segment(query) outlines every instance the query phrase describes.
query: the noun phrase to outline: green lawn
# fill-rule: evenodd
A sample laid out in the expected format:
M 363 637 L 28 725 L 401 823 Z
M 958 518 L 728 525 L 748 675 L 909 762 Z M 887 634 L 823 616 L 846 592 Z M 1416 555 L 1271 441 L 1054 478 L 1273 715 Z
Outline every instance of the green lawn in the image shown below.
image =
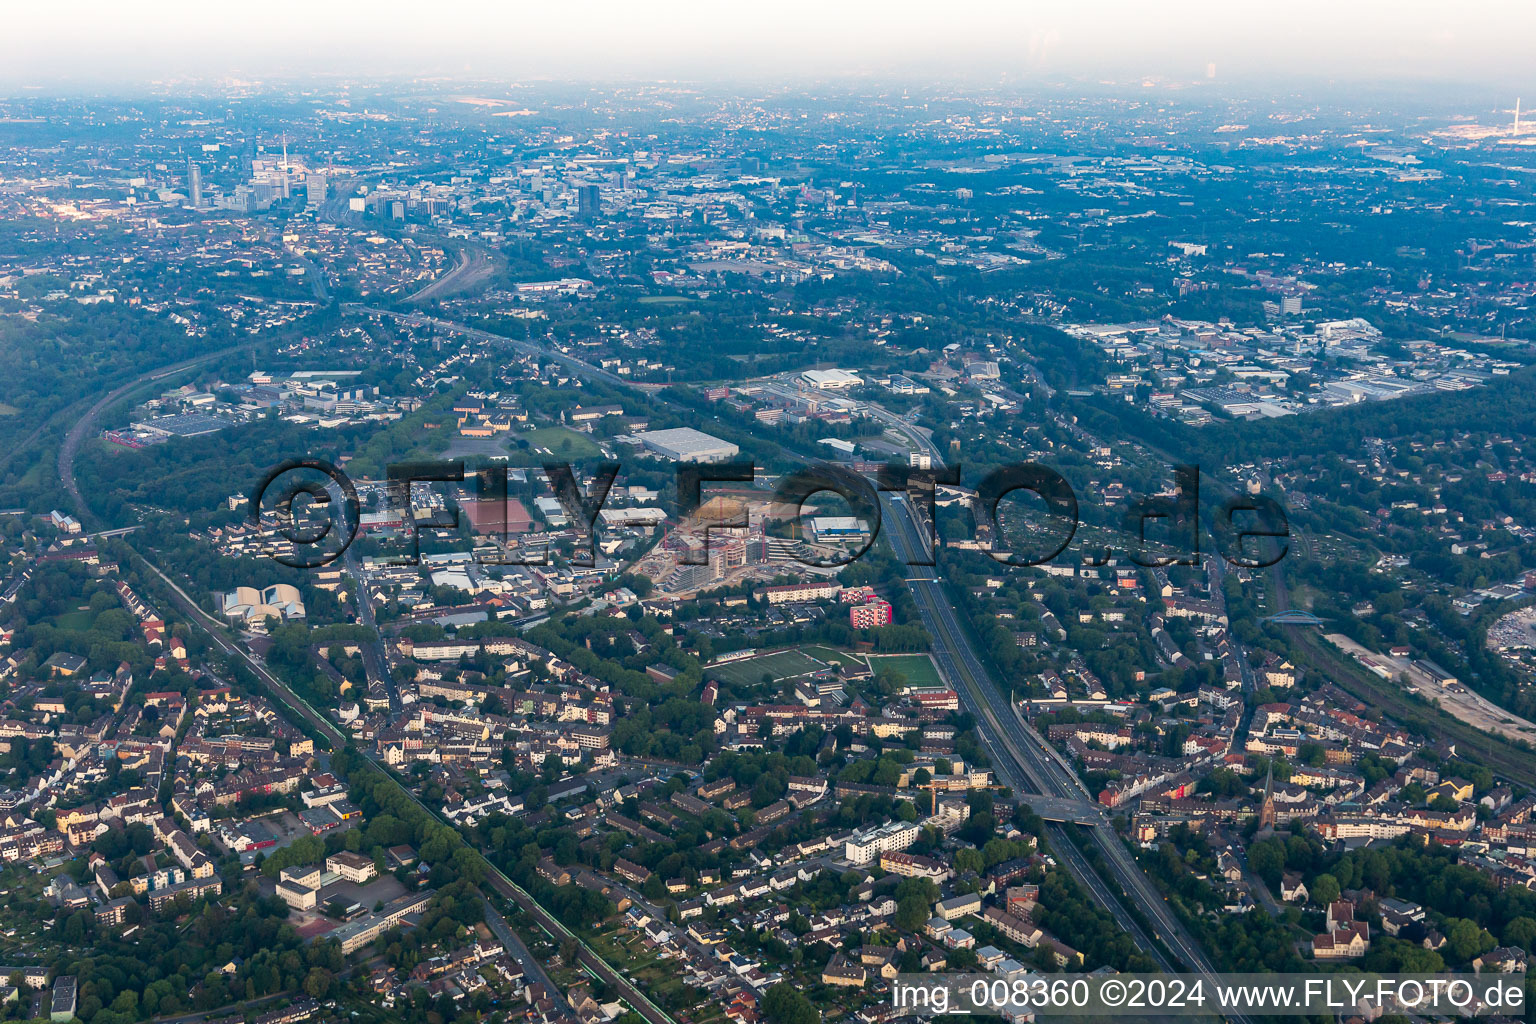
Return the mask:
M 523 434 L 514 434 L 514 439 L 526 440 L 529 446 L 526 450 L 518 446 L 515 450 L 520 453 L 540 457 L 550 457 L 536 449 L 548 449 L 554 458 L 567 459 L 588 459 L 601 457 L 601 451 L 595 442 L 586 435 L 564 427 L 545 427 Z
M 95 616 L 89 609 L 77 609 L 59 616 L 54 621 L 55 628 L 79 631 L 89 630 L 94 621 Z
M 909 685 L 926 686 L 935 686 L 942 685 L 942 680 L 930 656 L 923 654 L 903 654 L 905 655 L 870 656 L 869 660 L 872 670 L 877 674 L 884 672 L 899 672 Z

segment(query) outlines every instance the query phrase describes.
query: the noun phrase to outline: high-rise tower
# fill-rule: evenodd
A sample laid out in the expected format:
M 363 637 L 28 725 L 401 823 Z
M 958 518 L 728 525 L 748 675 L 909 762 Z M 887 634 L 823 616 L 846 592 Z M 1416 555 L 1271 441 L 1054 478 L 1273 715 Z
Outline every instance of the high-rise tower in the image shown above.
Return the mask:
M 597 220 L 600 212 L 601 204 L 601 196 L 600 187 L 595 184 L 585 184 L 578 187 L 579 216 L 581 220 L 589 222 Z

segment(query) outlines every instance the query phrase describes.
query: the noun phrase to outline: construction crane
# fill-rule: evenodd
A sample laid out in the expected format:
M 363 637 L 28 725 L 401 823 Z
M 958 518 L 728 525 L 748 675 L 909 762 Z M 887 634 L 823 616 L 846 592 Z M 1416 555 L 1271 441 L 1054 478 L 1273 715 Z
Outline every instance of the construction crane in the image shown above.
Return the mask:
M 926 783 L 914 783 L 912 788 L 929 790 L 931 796 L 931 817 L 937 814 L 937 795 L 939 791 L 950 792 L 962 792 L 967 793 L 972 789 L 995 790 L 1000 790 L 1008 788 L 994 784 L 969 785 L 962 789 L 952 789 L 948 782 L 953 776 L 938 776 L 932 778 Z

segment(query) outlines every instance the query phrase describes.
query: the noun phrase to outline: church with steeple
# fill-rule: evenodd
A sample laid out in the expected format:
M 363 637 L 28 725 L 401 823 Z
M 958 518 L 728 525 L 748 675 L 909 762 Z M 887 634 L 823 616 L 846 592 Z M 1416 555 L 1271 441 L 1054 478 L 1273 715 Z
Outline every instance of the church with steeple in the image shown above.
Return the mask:
M 1274 830 L 1276 823 L 1276 815 L 1273 791 L 1273 766 L 1271 762 L 1267 773 L 1263 797 L 1259 811 L 1259 830 Z

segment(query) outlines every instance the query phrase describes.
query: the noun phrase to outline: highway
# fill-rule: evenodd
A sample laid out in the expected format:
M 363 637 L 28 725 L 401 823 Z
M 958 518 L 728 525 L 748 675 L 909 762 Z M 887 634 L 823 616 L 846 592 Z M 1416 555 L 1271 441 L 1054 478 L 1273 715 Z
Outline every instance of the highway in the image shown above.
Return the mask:
M 404 313 L 373 307 L 347 304 L 343 308 L 344 312 L 361 313 L 386 317 L 415 326 L 425 326 L 479 340 L 501 344 L 528 355 L 534 355 L 557 363 L 581 376 L 628 390 L 637 389 L 634 382 L 581 360 L 530 342 L 520 341 L 501 335 L 423 314 Z
M 491 277 L 497 270 L 497 257 L 487 250 L 460 242 L 458 246 L 458 257 L 454 266 L 443 275 L 425 285 L 402 301 L 411 303 L 425 302 L 470 289 Z
M 1060 799 L 1092 803 L 1068 767 L 1019 716 L 989 679 L 932 568 L 914 567 L 911 587 L 925 624 L 934 639 L 934 656 L 973 714 L 988 727 L 983 731 L 1001 777 L 1018 792 L 1034 792 Z M 1144 876 L 1101 812 L 1091 833 L 1116 878 L 1156 930 L 1150 938 L 1068 838 L 1063 825 L 1050 825 L 1053 850 L 1068 868 L 1165 969 L 1175 969 L 1154 939 L 1163 943 L 1189 969 L 1209 972 L 1212 966 Z M 582 968 L 613 985 L 650 1024 L 676 1024 L 671 1018 L 486 859 L 488 885 L 519 906 L 552 937 L 577 939 Z M 146 560 L 145 564 L 170 587 L 179 606 L 222 652 L 247 664 L 277 698 L 340 748 L 349 740 L 323 716 L 269 672 L 260 660 L 224 637 L 224 624 L 212 618 L 159 568 Z M 537 345 L 431 317 L 363 307 L 349 309 L 478 338 L 559 363 L 577 374 L 630 390 L 634 383 L 577 359 Z M 101 411 L 135 387 L 215 357 L 215 353 L 143 375 L 103 397 L 72 428 L 58 456 L 61 481 L 83 515 L 87 509 L 74 481 L 73 462 L 79 445 Z M 925 547 L 904 496 L 885 495 L 882 500 L 897 551 L 909 556 Z M 920 435 L 911 439 L 934 454 L 931 440 Z M 403 785 L 399 787 L 412 801 L 437 816 Z M 387 664 L 378 671 L 387 679 Z
M 981 724 L 1001 777 L 1019 793 L 1031 792 L 1092 806 L 1096 822 L 1089 831 L 1117 883 L 1155 929 L 1150 938 L 1072 843 L 1064 825 L 1051 825 L 1052 851 L 1137 940 L 1138 944 L 1166 970 L 1214 971 L 1212 964 L 1141 870 L 1102 811 L 1098 810 L 1069 766 L 1018 714 L 991 679 L 960 623 L 934 569 L 912 565 L 908 582 L 926 627 L 933 639 L 933 652 L 942 672 L 960 694 L 963 702 Z M 892 531 L 891 540 L 899 555 L 908 560 L 926 547 L 911 504 L 902 494 L 883 494 L 883 519 Z M 1170 962 L 1159 942 L 1181 963 Z
M 1032 759 L 1008 741 L 1007 719 L 1015 717 L 1000 694 L 1001 714 L 984 692 L 995 689 L 965 639 L 933 568 L 910 565 L 908 582 L 924 624 L 933 640 L 932 653 L 943 677 L 955 688 L 965 709 L 976 718 L 998 775 L 1021 802 L 1028 802 L 1027 794 L 1036 793 L 1078 806 L 1078 814 L 1091 821 L 1100 817 L 1087 807 L 1082 795 L 1051 781 Z M 1063 825 L 1052 823 L 1046 828 L 1053 854 L 1090 893 L 1165 971 L 1175 969 L 1074 845 Z M 928 547 L 914 521 L 909 501 L 903 494 L 882 494 L 883 518 L 898 556 L 909 562 Z

